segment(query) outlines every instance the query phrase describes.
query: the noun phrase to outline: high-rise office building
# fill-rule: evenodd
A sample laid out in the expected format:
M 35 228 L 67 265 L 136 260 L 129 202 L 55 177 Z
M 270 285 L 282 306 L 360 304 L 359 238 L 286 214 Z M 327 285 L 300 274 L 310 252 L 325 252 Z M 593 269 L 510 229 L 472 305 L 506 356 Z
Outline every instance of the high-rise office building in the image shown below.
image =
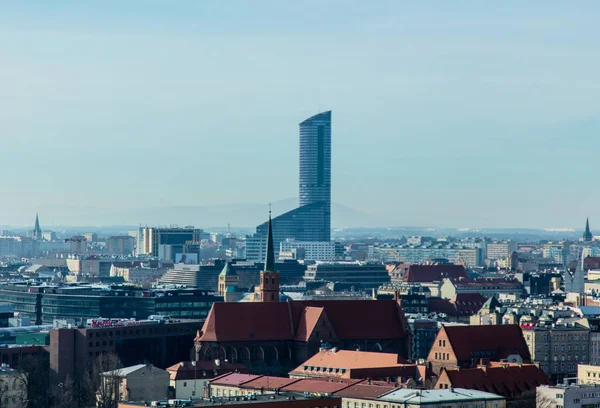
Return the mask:
M 331 110 L 316 115 L 300 123 L 299 152 L 299 207 L 319 203 L 324 213 L 322 219 L 316 219 L 309 226 L 311 230 L 310 233 L 313 237 L 312 241 L 329 241 L 331 226 Z
M 326 111 L 311 117 L 300 123 L 299 164 L 299 207 L 272 219 L 274 250 L 279 253 L 280 243 L 288 239 L 293 239 L 297 241 L 320 242 L 329 242 L 331 235 L 331 111 Z M 249 260 L 263 260 L 265 256 L 263 243 L 267 237 L 268 223 L 266 222 L 257 227 L 255 236 L 246 238 L 246 255 Z
M 181 228 L 177 227 L 164 228 L 158 227 L 145 227 L 140 229 L 141 240 L 137 244 L 137 255 L 148 255 L 165 259 L 176 261 L 177 254 L 183 254 L 185 245 L 189 242 L 198 242 L 203 231 L 192 227 L 185 227 Z

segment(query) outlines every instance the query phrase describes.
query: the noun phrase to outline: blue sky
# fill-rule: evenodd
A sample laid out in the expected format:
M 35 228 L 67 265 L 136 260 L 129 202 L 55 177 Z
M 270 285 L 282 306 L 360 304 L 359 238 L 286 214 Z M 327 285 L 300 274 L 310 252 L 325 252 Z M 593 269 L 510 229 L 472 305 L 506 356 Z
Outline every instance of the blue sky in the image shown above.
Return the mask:
M 486 2 L 474 1 L 245 1 L 72 1 L 4 2 L 0 7 L 0 170 L 3 175 L 0 224 L 27 225 L 38 210 L 49 225 L 67 219 L 70 208 L 89 208 L 89 215 L 73 218 L 73 224 L 94 224 L 94 212 L 162 206 L 268 202 L 297 196 L 297 123 L 320 110 L 333 109 L 333 200 L 369 214 L 385 216 L 400 225 L 467 227 L 582 227 L 586 215 L 600 222 L 597 158 L 600 151 L 598 21 L 600 6 L 597 2 L 523 1 Z M 153 221 L 131 219 L 132 224 Z

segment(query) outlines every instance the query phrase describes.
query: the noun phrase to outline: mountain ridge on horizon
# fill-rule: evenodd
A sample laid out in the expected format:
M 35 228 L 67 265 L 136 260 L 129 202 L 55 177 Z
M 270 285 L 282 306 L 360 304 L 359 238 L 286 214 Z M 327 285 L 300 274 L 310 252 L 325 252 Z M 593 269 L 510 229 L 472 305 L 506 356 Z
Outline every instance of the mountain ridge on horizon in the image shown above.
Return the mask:
M 268 204 L 254 203 L 238 203 L 232 204 L 198 205 L 180 205 L 162 206 L 114 211 L 99 208 L 79 207 L 70 207 L 68 214 L 56 214 L 56 208 L 52 206 L 42 206 L 39 210 L 41 227 L 66 226 L 101 226 L 156 225 L 193 225 L 199 228 L 204 228 L 230 225 L 237 228 L 253 228 L 267 220 L 269 208 Z M 392 220 L 362 212 L 338 203 L 332 203 L 332 228 L 383 227 L 398 224 Z M 298 198 L 288 198 L 272 202 L 271 206 L 274 217 L 296 208 L 298 204 Z M 27 226 L 23 226 L 12 228 L 23 228 Z M 60 211 L 64 213 L 64 207 Z

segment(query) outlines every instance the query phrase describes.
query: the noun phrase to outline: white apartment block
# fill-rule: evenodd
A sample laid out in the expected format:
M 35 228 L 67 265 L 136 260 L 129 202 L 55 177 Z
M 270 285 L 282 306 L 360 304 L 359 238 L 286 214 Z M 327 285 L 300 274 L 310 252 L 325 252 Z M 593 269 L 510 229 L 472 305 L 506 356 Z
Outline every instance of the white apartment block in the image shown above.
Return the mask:
M 288 239 L 280 243 L 280 253 L 290 251 L 303 252 L 303 260 L 320 261 L 330 261 L 335 259 L 335 243 L 326 241 L 297 241 Z

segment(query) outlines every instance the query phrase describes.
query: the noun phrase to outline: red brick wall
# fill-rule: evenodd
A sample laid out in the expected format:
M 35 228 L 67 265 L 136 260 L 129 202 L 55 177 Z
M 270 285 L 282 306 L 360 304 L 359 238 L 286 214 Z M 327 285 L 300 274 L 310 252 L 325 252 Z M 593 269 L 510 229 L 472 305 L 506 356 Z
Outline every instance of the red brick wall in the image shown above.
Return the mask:
M 442 367 L 447 368 L 456 368 L 458 364 L 456 357 L 453 351 L 449 340 L 443 327 L 438 333 L 428 356 L 428 360 L 432 365 L 432 370 L 438 375 Z

